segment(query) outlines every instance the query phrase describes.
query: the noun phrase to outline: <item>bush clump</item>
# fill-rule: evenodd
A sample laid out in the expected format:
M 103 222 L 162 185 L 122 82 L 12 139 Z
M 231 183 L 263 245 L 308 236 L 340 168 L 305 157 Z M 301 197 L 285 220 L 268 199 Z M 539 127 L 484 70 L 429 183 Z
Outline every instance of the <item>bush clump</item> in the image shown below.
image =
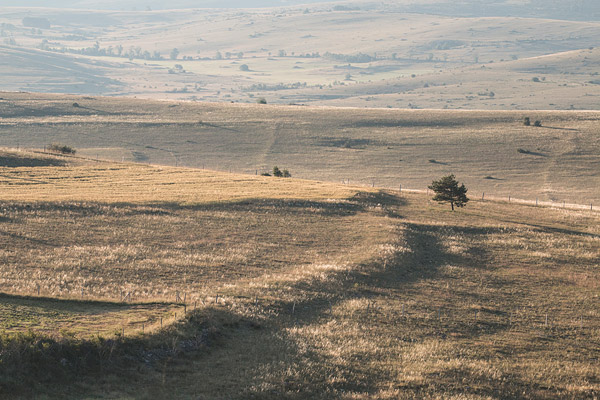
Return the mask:
M 48 146 L 48 150 L 50 151 L 59 153 L 64 154 L 75 154 L 76 150 L 73 148 L 69 146 L 57 143 L 53 143 Z
M 534 126 L 537 127 L 541 127 L 542 125 L 541 121 L 540 120 L 536 120 L 534 123 Z
M 530 126 L 531 124 L 531 122 L 530 117 L 525 117 L 524 120 L 523 124 L 526 126 Z
M 287 169 L 281 170 L 276 166 L 274 166 L 272 175 L 276 177 L 290 178 L 291 176 L 290 172 Z

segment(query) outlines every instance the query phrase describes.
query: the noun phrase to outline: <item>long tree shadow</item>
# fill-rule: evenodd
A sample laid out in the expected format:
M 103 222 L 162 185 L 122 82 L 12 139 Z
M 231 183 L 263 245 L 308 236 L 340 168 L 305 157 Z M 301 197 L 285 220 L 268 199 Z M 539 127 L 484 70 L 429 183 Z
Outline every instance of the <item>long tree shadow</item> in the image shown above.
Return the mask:
M 354 270 L 335 273 L 328 280 L 302 281 L 291 287 L 291 291 L 304 293 L 307 300 L 297 303 L 283 302 L 279 304 L 279 314 L 290 316 L 283 326 L 291 324 L 299 328 L 308 327 L 330 318 L 332 309 L 348 300 L 387 301 L 385 293 L 395 293 L 410 290 L 420 281 L 442 278 L 440 268 L 449 264 L 465 266 L 469 268 L 486 268 L 489 256 L 483 247 L 471 247 L 461 255 L 447 251 L 443 241 L 446 235 L 489 235 L 501 230 L 496 228 L 482 228 L 432 225 L 411 223 L 404 224 L 403 239 L 404 249 L 383 260 L 376 260 L 359 266 Z M 464 336 L 469 336 L 473 339 L 481 335 L 494 333 L 508 328 L 508 324 L 500 323 L 480 322 L 476 330 L 472 326 L 462 325 L 452 326 L 453 330 Z M 376 393 L 379 381 L 372 379 L 366 379 L 359 381 L 347 381 L 341 380 L 330 385 L 337 391 L 350 391 L 366 393 Z M 301 356 L 310 359 L 310 363 L 326 366 L 335 364 L 336 360 L 314 350 Z M 425 320 L 417 323 L 433 325 L 433 321 Z M 431 335 L 440 334 L 433 328 Z M 348 368 L 344 365 L 338 365 L 339 369 Z M 478 296 L 468 293 L 463 296 Z M 348 376 L 355 375 L 349 371 Z

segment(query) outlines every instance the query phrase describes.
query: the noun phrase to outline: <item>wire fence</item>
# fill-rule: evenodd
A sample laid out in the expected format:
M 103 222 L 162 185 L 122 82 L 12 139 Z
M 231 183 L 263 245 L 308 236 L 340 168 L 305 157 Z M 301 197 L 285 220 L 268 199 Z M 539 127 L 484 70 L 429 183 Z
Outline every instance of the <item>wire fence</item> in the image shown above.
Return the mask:
M 548 200 L 538 197 L 534 199 L 526 199 L 509 195 L 500 196 L 492 193 L 482 191 L 476 194 L 471 194 L 471 200 L 513 203 L 518 204 L 550 208 L 600 212 L 600 206 L 594 204 L 594 201 L 584 202 L 580 202 Z M 363 177 L 355 179 L 345 178 L 336 181 L 348 186 L 365 187 L 408 193 L 431 194 L 429 189 L 410 188 L 400 183 L 393 185 L 386 184 L 382 186 L 376 182 L 376 179 Z M 174 167 L 190 168 L 215 171 L 257 176 L 265 174 L 271 174 L 273 170 L 263 166 L 252 168 L 235 168 L 231 166 L 224 168 L 204 163 L 193 167 L 183 165 L 179 158 L 175 157 Z M 18 146 L 13 150 L 56 155 L 67 158 L 71 158 L 101 162 L 128 163 L 153 164 L 149 162 L 125 161 L 124 156 L 120 161 L 112 159 L 106 159 L 100 158 L 98 153 L 95 157 L 67 154 L 62 154 L 54 152 L 50 152 L 46 147 L 42 148 L 24 148 Z M 307 177 L 302 176 L 303 179 L 315 179 L 309 176 Z

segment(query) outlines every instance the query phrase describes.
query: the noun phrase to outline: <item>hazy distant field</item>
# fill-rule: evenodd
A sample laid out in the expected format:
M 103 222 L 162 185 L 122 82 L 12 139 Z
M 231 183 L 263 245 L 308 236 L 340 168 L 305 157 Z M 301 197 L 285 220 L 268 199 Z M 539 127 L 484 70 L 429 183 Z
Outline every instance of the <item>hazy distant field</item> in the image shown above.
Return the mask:
M 380 187 L 424 189 L 430 182 L 443 174 L 453 173 L 468 186 L 472 195 L 478 197 L 517 198 L 545 201 L 600 205 L 600 139 L 596 133 L 600 114 L 593 112 L 556 112 L 534 111 L 514 112 L 399 110 L 370 110 L 298 107 L 290 106 L 147 102 L 129 99 L 65 97 L 0 93 L 0 139 L 5 146 L 42 149 L 52 142 L 61 142 L 75 147 L 80 154 L 95 158 L 195 167 L 252 174 L 270 171 L 274 165 L 288 169 L 296 177 Z M 542 121 L 542 127 L 523 126 L 524 116 Z
M 0 14 L 0 72 L 4 78 L 0 90 L 93 94 L 186 100 L 250 102 L 263 97 L 270 103 L 402 108 L 501 109 L 597 109 L 600 92 L 596 67 L 600 61 L 600 51 L 594 48 L 600 40 L 600 25 L 593 13 L 587 13 L 588 21 L 545 19 L 546 14 L 560 8 L 559 4 L 525 7 L 520 14 L 517 6 L 451 4 L 446 7 L 421 4 L 412 8 L 403 3 L 358 4 L 345 8 L 331 4 L 313 4 L 301 7 L 226 10 L 206 9 L 160 11 L 101 11 L 4 8 Z M 50 28 L 24 26 L 24 18 L 47 18 Z M 553 14 L 568 18 L 580 8 L 591 7 L 583 4 Z M 499 7 L 515 8 L 514 14 L 498 12 Z M 451 7 L 464 8 L 463 13 L 450 11 Z M 172 49 L 177 49 L 176 59 L 171 59 Z
M 600 318 L 597 305 L 600 223 L 598 212 L 566 210 L 473 200 L 465 208 L 452 213 L 447 205 L 434 204 L 425 194 L 389 192 L 360 192 L 353 187 L 288 179 L 242 176 L 198 170 L 103 162 L 3 150 L 0 160 L 10 167 L 0 167 L 1 252 L 0 345 L 0 395 L 12 397 L 79 398 L 288 398 L 407 399 L 562 398 L 593 399 L 600 390 L 597 356 L 600 343 Z

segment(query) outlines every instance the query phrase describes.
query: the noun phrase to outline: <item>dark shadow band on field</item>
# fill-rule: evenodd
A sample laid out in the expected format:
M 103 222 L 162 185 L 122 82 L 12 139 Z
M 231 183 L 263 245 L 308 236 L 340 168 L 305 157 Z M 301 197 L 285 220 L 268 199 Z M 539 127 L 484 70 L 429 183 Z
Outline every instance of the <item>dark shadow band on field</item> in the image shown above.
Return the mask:
M 361 212 L 365 212 L 370 207 L 382 207 L 392 202 L 403 205 L 403 200 L 385 192 L 369 193 L 364 192 L 347 199 L 323 200 L 249 198 L 230 201 L 216 201 L 193 204 L 184 204 L 173 202 L 154 202 L 150 201 L 142 204 L 127 202 L 112 202 L 108 203 L 89 201 L 66 201 L 52 202 L 38 201 L 34 202 L 14 201 L 0 202 L 20 211 L 57 211 L 67 212 L 84 217 L 95 215 L 108 215 L 113 212 L 123 215 L 170 215 L 180 210 L 191 211 L 221 211 L 242 212 L 247 211 L 292 212 L 309 212 L 325 216 L 351 216 Z
M 555 130 L 570 131 L 578 132 L 579 130 L 580 129 L 570 128 L 559 127 L 547 126 L 542 126 L 543 128 Z
M 291 286 L 290 291 L 303 294 L 308 300 L 295 303 L 285 302 L 279 303 L 279 318 L 288 319 L 286 323 L 273 321 L 275 325 L 280 324 L 282 331 L 288 326 L 305 327 L 331 318 L 331 310 L 339 304 L 348 300 L 387 301 L 380 289 L 391 289 L 399 293 L 410 291 L 412 285 L 420 281 L 437 279 L 440 267 L 452 263 L 465 265 L 469 268 L 487 268 L 488 255 L 485 249 L 479 247 L 469 249 L 465 255 L 457 255 L 446 251 L 439 238 L 447 234 L 489 235 L 501 230 L 494 228 L 478 228 L 454 226 L 444 226 L 410 223 L 404 225 L 404 239 L 409 251 L 395 254 L 387 260 L 373 260 L 352 270 L 330 274 L 327 280 L 303 281 Z M 294 355 L 289 353 L 287 357 L 295 357 L 298 364 L 307 363 L 313 370 L 317 365 L 322 369 L 321 374 L 314 374 L 303 379 L 314 379 L 315 375 L 323 377 L 323 385 L 337 392 L 356 392 L 374 396 L 380 388 L 378 379 L 368 379 L 366 374 L 362 374 L 366 378 L 360 381 L 349 379 L 366 371 L 351 371 L 347 365 L 337 357 L 330 357 L 314 351 L 305 351 Z M 476 329 L 465 325 L 456 325 L 451 328 L 465 337 L 472 339 L 510 328 L 506 323 L 480 323 Z M 344 375 L 343 370 L 347 371 L 347 379 L 337 379 L 328 382 L 328 371 L 333 369 Z M 307 396 L 322 397 L 317 393 L 302 393 L 301 376 L 297 384 L 290 384 L 292 388 Z M 291 338 L 277 345 L 292 350 L 295 341 Z M 394 375 L 384 377 L 384 381 L 394 381 Z M 363 317 L 366 324 L 369 317 L 368 309 Z M 429 333 L 436 337 L 440 333 Z M 279 337 L 286 334 L 280 332 Z M 424 324 L 429 322 L 418 322 Z
M 0 334 L 0 398 L 37 398 L 42 392 L 45 398 L 88 398 L 94 385 L 110 376 L 115 380 L 122 379 L 128 387 L 139 393 L 148 392 L 149 382 L 144 382 L 144 378 L 153 377 L 152 383 L 159 381 L 160 373 L 171 363 L 222 343 L 226 333 L 240 326 L 255 327 L 254 323 L 244 320 L 223 309 L 208 308 L 189 313 L 182 319 L 155 332 L 124 337 L 118 333 L 111 338 L 97 337 L 90 339 L 79 339 L 68 336 L 51 337 L 31 331 L 19 334 Z M 143 398 L 157 398 L 153 395 L 147 394 Z M 171 398 L 166 394 L 159 398 Z M 78 385 L 84 382 L 83 388 Z
M 85 307 L 112 307 L 120 309 L 141 306 L 171 306 L 179 303 L 163 302 L 122 302 L 103 300 L 70 299 L 63 299 L 52 297 L 17 295 L 0 292 L 0 301 L 7 302 L 24 302 L 37 303 L 46 306 L 53 306 L 58 309 L 70 309 L 73 305 Z

